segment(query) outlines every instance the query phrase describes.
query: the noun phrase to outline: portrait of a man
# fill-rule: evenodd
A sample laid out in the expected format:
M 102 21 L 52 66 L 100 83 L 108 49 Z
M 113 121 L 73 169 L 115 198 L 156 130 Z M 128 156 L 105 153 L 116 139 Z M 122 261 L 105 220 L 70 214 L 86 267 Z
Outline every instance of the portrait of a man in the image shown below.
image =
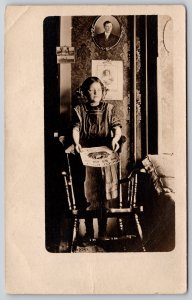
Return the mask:
M 100 16 L 94 23 L 92 29 L 92 33 L 93 39 L 96 45 L 102 49 L 104 50 L 108 50 L 115 46 L 119 42 L 121 35 L 121 27 L 118 20 L 113 16 Z
M 119 38 L 118 36 L 112 33 L 113 28 L 113 24 L 109 21 L 108 20 L 103 23 L 103 25 L 104 31 L 101 33 L 96 35 L 95 38 L 96 43 L 101 46 L 105 48 L 114 46 L 117 42 L 118 42 Z

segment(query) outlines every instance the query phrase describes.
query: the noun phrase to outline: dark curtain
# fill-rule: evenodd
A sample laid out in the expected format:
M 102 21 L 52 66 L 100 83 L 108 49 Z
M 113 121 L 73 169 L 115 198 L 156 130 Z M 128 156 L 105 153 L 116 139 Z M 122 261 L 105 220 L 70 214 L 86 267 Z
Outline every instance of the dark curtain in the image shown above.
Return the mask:
M 131 145 L 130 150 L 131 162 L 133 166 L 147 155 L 148 153 L 153 154 L 158 153 L 158 129 L 157 106 L 157 61 L 158 51 L 157 28 L 157 16 L 131 16 L 130 19 L 130 64 L 131 68 L 130 85 L 130 131 Z
M 65 163 L 64 160 L 63 149 L 61 143 L 59 143 L 58 138 L 54 136 L 58 131 L 60 116 L 60 96 L 58 80 L 59 76 L 59 72 L 56 57 L 56 46 L 59 46 L 60 26 L 60 17 L 49 17 L 44 20 L 43 28 L 44 32 L 44 39 L 43 43 L 44 49 L 44 111 L 45 155 L 45 221 L 46 243 L 46 247 L 48 251 L 53 252 L 57 251 L 58 245 L 60 241 L 60 224 L 62 217 L 62 215 L 66 208 L 65 196 L 63 186 L 63 180 L 61 172 Z

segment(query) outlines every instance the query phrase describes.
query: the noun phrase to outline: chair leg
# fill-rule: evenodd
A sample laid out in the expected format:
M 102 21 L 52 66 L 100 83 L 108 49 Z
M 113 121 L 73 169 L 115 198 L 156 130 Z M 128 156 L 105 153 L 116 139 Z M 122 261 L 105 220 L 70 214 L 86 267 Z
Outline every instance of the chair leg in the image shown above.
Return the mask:
M 98 232 L 99 238 L 106 238 L 107 236 L 107 217 L 106 208 L 104 207 L 102 207 L 100 212 L 100 216 L 98 217 L 99 233 Z
M 94 234 L 93 219 L 91 218 L 85 218 L 85 223 L 86 231 L 85 236 L 88 238 L 92 239 L 94 238 Z
M 144 252 L 146 251 L 146 249 L 143 242 L 143 233 L 139 218 L 138 214 L 135 213 L 134 217 L 135 215 L 135 218 L 136 224 L 139 235 L 141 241 L 143 253 Z
M 79 220 L 76 216 L 74 219 L 73 225 L 72 238 L 71 248 L 71 252 L 75 252 L 76 251 L 77 243 L 77 239 L 79 231 Z
M 118 228 L 119 232 L 119 234 L 121 237 L 124 233 L 123 221 L 122 218 L 118 218 L 117 221 Z

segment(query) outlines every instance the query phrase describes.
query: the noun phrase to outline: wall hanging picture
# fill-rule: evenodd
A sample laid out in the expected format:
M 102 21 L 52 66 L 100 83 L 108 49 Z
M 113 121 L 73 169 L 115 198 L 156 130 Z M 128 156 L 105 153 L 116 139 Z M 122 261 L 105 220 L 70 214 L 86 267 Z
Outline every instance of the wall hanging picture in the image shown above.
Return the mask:
M 96 45 L 103 50 L 107 51 L 111 49 L 117 45 L 121 38 L 122 34 L 122 29 L 120 24 L 118 20 L 113 16 L 101 16 L 95 20 L 92 26 L 91 31 L 93 39 Z
M 71 63 L 75 62 L 75 54 L 74 47 L 68 46 L 59 46 L 61 47 L 56 47 L 57 62 L 58 64 L 63 63 Z
M 123 62 L 121 61 L 100 60 L 92 60 L 92 76 L 96 76 L 101 79 L 106 89 L 105 100 L 123 100 Z

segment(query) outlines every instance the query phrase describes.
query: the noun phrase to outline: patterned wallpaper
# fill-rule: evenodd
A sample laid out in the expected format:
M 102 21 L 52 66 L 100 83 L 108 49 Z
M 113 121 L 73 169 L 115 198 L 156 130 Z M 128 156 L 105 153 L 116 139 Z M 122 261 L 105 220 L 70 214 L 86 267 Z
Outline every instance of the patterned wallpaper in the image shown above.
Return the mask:
M 87 77 L 91 76 L 91 68 L 92 60 L 119 60 L 123 61 L 123 100 L 106 100 L 116 106 L 117 112 L 122 122 L 122 131 L 124 136 L 126 136 L 126 141 L 123 147 L 122 160 L 122 171 L 123 175 L 127 175 L 127 167 L 130 156 L 130 141 L 129 137 L 130 125 L 130 95 L 129 91 L 130 79 L 130 53 L 129 25 L 129 19 L 125 16 L 114 16 L 117 18 L 123 29 L 123 35 L 120 41 L 117 46 L 108 51 L 102 50 L 96 46 L 92 38 L 91 33 L 91 27 L 97 16 L 81 16 L 77 17 L 72 17 L 72 27 L 76 29 L 72 31 L 72 43 L 75 48 L 76 54 L 76 60 L 74 64 L 72 64 L 72 94 L 74 95 L 78 88 Z

